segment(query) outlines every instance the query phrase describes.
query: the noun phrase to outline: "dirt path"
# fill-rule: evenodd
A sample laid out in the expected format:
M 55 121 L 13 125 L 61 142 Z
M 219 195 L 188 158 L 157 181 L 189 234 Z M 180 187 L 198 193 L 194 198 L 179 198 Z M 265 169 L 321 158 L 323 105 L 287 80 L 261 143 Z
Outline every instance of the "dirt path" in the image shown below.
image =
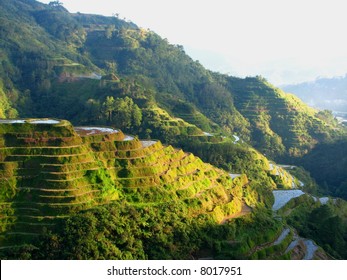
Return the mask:
M 242 203 L 242 208 L 240 212 L 236 213 L 233 214 L 225 217 L 220 223 L 221 224 L 225 224 L 228 220 L 236 218 L 243 216 L 252 212 L 252 208 L 251 208 L 244 203 Z
M 289 228 L 285 228 L 278 237 L 275 241 L 269 242 L 255 246 L 250 252 L 249 255 L 250 256 L 257 252 L 266 248 L 274 246 L 280 244 L 286 237 L 290 232 L 290 230 Z

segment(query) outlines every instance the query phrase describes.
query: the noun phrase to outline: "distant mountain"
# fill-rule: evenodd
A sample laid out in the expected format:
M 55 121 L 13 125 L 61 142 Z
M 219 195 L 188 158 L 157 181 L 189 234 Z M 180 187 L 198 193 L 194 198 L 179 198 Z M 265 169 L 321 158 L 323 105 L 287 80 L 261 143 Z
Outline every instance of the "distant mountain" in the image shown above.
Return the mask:
M 296 95 L 309 105 L 321 109 L 326 109 L 334 111 L 343 112 L 347 112 L 347 75 L 343 77 L 325 78 L 319 78 L 312 82 L 308 82 L 292 85 L 286 85 L 281 88 L 289 93 L 290 92 Z

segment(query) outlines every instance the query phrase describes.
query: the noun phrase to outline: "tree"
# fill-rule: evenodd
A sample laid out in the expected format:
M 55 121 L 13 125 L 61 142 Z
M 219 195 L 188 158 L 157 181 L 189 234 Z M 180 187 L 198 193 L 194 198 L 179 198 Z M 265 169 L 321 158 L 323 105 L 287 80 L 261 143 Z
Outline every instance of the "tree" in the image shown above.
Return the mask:
M 110 122 L 112 121 L 113 117 L 113 112 L 115 109 L 115 101 L 113 97 L 111 96 L 107 96 L 105 101 L 102 106 L 102 110 L 103 112 L 107 117 L 107 121 Z
M 132 98 L 128 97 L 122 98 L 118 98 L 114 99 L 112 96 L 108 96 L 102 106 L 103 114 L 107 116 L 107 122 L 116 126 L 122 129 L 131 129 L 137 127 L 141 125 L 142 117 L 142 112 L 140 108 L 133 102 Z
M 64 4 L 62 2 L 56 1 L 51 1 L 51 3 L 50 1 L 48 5 L 54 7 L 60 7 Z
M 140 108 L 139 108 L 135 103 L 133 107 L 132 118 L 132 125 L 136 127 L 140 126 L 141 125 L 142 117 L 142 112 Z
M 105 34 L 105 35 L 107 39 L 111 39 L 114 31 L 115 31 L 116 27 L 115 29 L 115 25 L 109 25 L 106 27 Z

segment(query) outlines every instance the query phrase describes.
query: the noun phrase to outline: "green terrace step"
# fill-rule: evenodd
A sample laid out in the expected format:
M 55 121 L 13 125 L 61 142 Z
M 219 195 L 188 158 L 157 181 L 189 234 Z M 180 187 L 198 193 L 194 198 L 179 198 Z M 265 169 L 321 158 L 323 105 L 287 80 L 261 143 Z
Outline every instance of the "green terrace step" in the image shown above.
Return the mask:
M 75 145 L 73 146 L 64 147 L 54 146 L 32 147 L 14 147 L 0 148 L 0 152 L 9 152 L 14 155 L 62 155 L 70 153 L 73 154 L 77 154 L 83 152 L 89 151 L 89 147 L 85 145 Z M 7 151 L 2 151 L 5 150 Z
M 82 140 L 78 137 L 74 136 L 72 137 L 53 137 L 45 138 L 17 137 L 11 137 L 13 138 L 9 140 L 12 144 L 12 146 L 32 147 L 43 146 L 41 147 L 50 146 L 61 146 L 59 147 L 78 145 L 78 144 L 82 144 Z
M 152 155 L 146 158 L 134 159 L 128 160 L 127 163 L 127 167 L 130 168 L 141 168 L 142 166 L 151 167 L 155 167 L 159 165 L 173 165 L 174 163 L 182 160 L 182 161 L 190 154 L 182 152 L 181 150 L 175 153 L 165 153 L 163 150 L 160 155 L 154 156 Z
M 160 141 L 156 141 L 155 143 L 149 145 L 145 144 L 147 142 L 143 141 L 139 141 L 138 140 L 134 141 L 126 141 L 117 143 L 117 150 L 122 151 L 131 151 L 140 150 L 151 151 L 159 149 L 163 146 Z M 129 145 L 129 143 L 132 143 L 137 145 Z
M 115 159 L 136 159 L 143 158 L 147 159 L 147 157 L 152 156 L 154 156 L 155 157 L 161 150 L 165 152 L 166 147 L 163 147 L 160 149 L 152 151 L 148 151 L 148 153 L 144 153 L 142 149 L 142 151 L 140 155 L 134 156 L 135 155 L 130 156 L 130 151 L 128 155 L 127 152 L 120 152 L 124 154 L 120 155 L 116 151 L 115 155 Z
M 62 200 L 69 200 L 69 201 L 86 199 L 84 197 L 93 197 L 100 192 L 100 189 L 96 189 L 90 188 L 91 189 L 82 188 L 68 191 L 64 190 L 60 192 L 55 191 L 57 190 L 51 191 L 44 191 L 41 189 L 30 189 L 22 188 L 24 189 L 19 189 L 17 194 L 16 201 L 17 201 L 21 198 L 29 202 L 55 202 L 53 201 L 61 202 L 65 202 Z
M 132 158 L 137 157 L 146 156 L 151 153 L 152 153 L 157 150 L 157 146 L 151 145 L 153 146 L 145 147 L 141 147 L 137 149 L 123 150 L 116 150 L 114 154 L 115 154 L 116 157 L 123 158 Z
M 85 161 L 87 160 L 94 159 L 95 155 L 91 152 L 89 153 L 74 154 L 68 155 L 10 155 L 5 159 L 8 161 L 24 161 L 25 166 L 35 166 L 40 165 L 44 163 L 77 163 L 81 161 Z
M 58 190 L 69 192 L 71 190 L 82 189 L 86 189 L 90 188 L 94 189 L 98 189 L 103 187 L 103 183 L 92 183 L 87 179 L 82 180 L 76 184 L 71 184 L 71 186 L 61 185 L 57 184 L 52 186 L 47 184 L 43 181 L 44 182 L 36 182 L 36 184 L 35 185 L 31 184 L 30 186 L 25 186 L 17 187 L 18 190 L 26 190 L 33 191 L 36 189 L 40 191 L 53 192 L 58 192 Z
M 112 168 L 108 169 L 109 171 L 114 173 L 116 177 L 120 178 L 135 177 L 154 176 L 163 173 L 166 169 L 167 171 L 167 167 L 163 165 L 157 164 L 156 166 L 144 167 L 137 167 L 117 168 Z
M 66 196 L 40 195 L 38 197 L 40 202 L 47 203 L 53 203 L 51 204 L 58 203 L 78 203 L 88 201 L 95 198 L 96 194 L 101 192 L 99 191 L 101 190 L 93 190 L 74 195 Z
M 176 191 L 177 196 L 181 199 L 184 198 L 190 198 L 196 196 L 203 191 L 213 186 L 213 182 L 208 179 L 201 179 L 189 183 L 182 188 L 177 190 Z
M 116 180 L 117 182 L 125 187 L 130 188 L 136 188 L 139 186 L 148 186 L 146 185 L 154 186 L 152 185 L 160 186 L 162 183 L 162 181 L 160 177 L 156 175 L 154 176 L 135 177 L 133 178 L 119 178 Z
M 103 142 L 109 142 L 122 141 L 124 138 L 124 134 L 121 132 L 117 132 L 119 133 L 105 134 L 98 134 L 94 135 L 80 136 L 82 139 L 83 143 L 87 144 Z
M 60 180 L 58 179 L 44 179 L 38 180 L 35 184 L 35 186 L 42 188 L 51 188 L 55 189 L 62 188 L 71 188 L 90 184 L 89 178 L 86 176 L 80 176 L 82 177 L 78 177 L 71 179 Z
M 124 192 L 126 195 L 126 200 L 131 203 L 161 203 L 164 201 L 168 202 L 173 200 L 177 200 L 178 198 L 175 193 L 170 190 L 168 190 L 164 188 L 158 188 L 158 186 L 150 186 L 152 187 L 140 188 L 126 188 L 125 187 Z
M 126 168 L 118 167 L 108 168 L 108 170 L 112 170 L 116 173 L 119 178 L 135 176 L 135 177 L 142 176 L 146 175 L 146 174 L 150 175 L 161 174 L 165 171 L 169 170 L 169 169 L 173 170 L 181 166 L 186 165 L 193 160 L 187 155 L 183 153 L 178 153 L 173 155 L 174 157 L 169 160 L 165 158 L 166 161 L 162 162 L 162 161 L 158 162 L 158 161 L 150 165 L 145 166 L 141 165 L 126 165 Z
M 86 176 L 87 172 L 93 170 L 99 170 L 99 167 L 96 167 L 85 170 L 77 170 L 66 172 L 43 172 L 41 171 L 39 176 L 41 180 L 68 180 L 77 179 Z
M 68 172 L 71 170 L 85 170 L 94 169 L 95 167 L 99 167 L 99 165 L 97 161 L 93 159 L 94 160 L 89 161 L 73 163 L 57 164 L 40 164 L 41 172 Z
M 133 139 L 135 140 L 121 141 L 115 141 L 114 143 L 117 149 L 120 150 L 128 150 L 139 149 L 143 148 L 141 141 L 137 139 Z
M 98 205 L 97 201 L 93 199 L 88 200 L 76 202 L 57 202 L 51 203 L 45 202 L 47 203 L 41 202 L 14 202 L 11 207 L 30 208 L 28 207 L 34 208 L 34 207 L 41 211 L 43 213 L 54 216 L 57 215 L 64 215 L 85 209 L 87 207 L 97 206 Z
M 18 188 L 17 187 L 18 191 L 29 192 L 35 192 L 39 193 L 43 195 L 50 195 L 50 194 L 54 196 L 58 195 L 59 196 L 66 195 L 68 196 L 72 194 L 70 193 L 77 193 L 81 192 L 86 191 L 87 188 L 93 189 L 93 188 L 97 189 L 103 187 L 100 185 L 94 184 L 96 185 L 89 185 L 82 187 L 70 189 L 65 188 L 59 189 L 55 189 L 35 188 L 29 188 L 24 187 L 22 188 Z
M 96 152 L 107 151 L 113 151 L 117 150 L 117 149 L 116 145 L 114 141 L 108 141 L 110 142 L 106 142 L 90 143 L 89 145 L 92 150 Z

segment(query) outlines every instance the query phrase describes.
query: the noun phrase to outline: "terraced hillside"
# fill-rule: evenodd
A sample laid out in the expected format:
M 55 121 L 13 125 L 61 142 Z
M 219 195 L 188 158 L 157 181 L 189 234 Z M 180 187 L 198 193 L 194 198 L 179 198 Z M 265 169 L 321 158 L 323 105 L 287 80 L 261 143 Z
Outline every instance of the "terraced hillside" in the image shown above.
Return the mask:
M 327 122 L 321 118 L 319 113 L 305 104 L 299 99 L 293 95 L 285 93 L 279 89 L 274 87 L 261 77 L 241 79 L 230 77 L 226 86 L 234 93 L 235 106 L 250 123 L 252 128 L 252 142 L 254 146 L 267 154 L 268 156 L 280 158 L 281 155 L 288 155 L 292 157 L 299 157 L 307 153 L 318 143 L 330 140 L 342 132 L 334 123 Z
M 143 116 L 143 125 L 146 129 L 144 130 L 148 132 L 142 133 L 145 137 L 157 138 L 161 138 L 170 143 L 173 144 L 177 143 L 178 138 L 186 136 L 197 135 L 203 134 L 202 130 L 194 124 L 187 122 L 181 118 L 171 116 L 168 112 L 156 105 L 151 105 L 146 107 L 142 108 Z
M 272 159 L 290 160 L 306 154 L 317 144 L 335 139 L 339 129 L 336 123 L 312 110 L 293 97 L 275 88 L 263 79 L 255 78 L 241 79 L 209 71 L 186 54 L 182 46 L 172 45 L 153 32 L 140 28 L 133 23 L 113 17 L 69 13 L 62 5 L 45 5 L 34 0 L 2 0 L 0 7 L 1 22 L 0 39 L 0 55 L 3 62 L 0 66 L 0 116 L 8 118 L 25 117 L 51 117 L 70 120 L 76 124 L 85 124 L 112 125 L 145 138 L 150 137 L 160 139 L 166 143 L 177 144 L 177 136 L 196 134 L 199 130 L 230 135 L 236 134 Z M 107 102 L 107 98 L 131 98 L 135 104 L 122 108 Z M 112 114 L 124 115 L 124 111 L 130 115 L 136 112 L 136 121 L 117 122 L 118 118 L 112 118 Z M 149 109 L 148 103 L 155 104 L 159 110 Z M 163 111 L 169 112 L 170 117 L 161 118 Z M 152 115 L 159 116 L 156 120 L 146 117 Z
M 158 141 L 143 141 L 110 128 L 94 127 L 73 127 L 68 121 L 40 119 L 23 120 L 1 120 L 0 125 L 0 138 L 1 238 L 0 243 L 2 248 L 24 243 L 56 224 L 57 219 L 62 219 L 80 211 L 116 201 L 123 201 L 135 207 L 143 207 L 155 204 L 163 204 L 179 200 L 187 204 L 190 217 L 205 214 L 210 215 L 213 220 L 220 222 L 226 217 L 241 211 L 242 205 L 242 187 L 249 182 L 244 174 L 233 179 L 228 173 L 203 162 L 192 154 L 177 150 L 170 146 L 164 146 Z

